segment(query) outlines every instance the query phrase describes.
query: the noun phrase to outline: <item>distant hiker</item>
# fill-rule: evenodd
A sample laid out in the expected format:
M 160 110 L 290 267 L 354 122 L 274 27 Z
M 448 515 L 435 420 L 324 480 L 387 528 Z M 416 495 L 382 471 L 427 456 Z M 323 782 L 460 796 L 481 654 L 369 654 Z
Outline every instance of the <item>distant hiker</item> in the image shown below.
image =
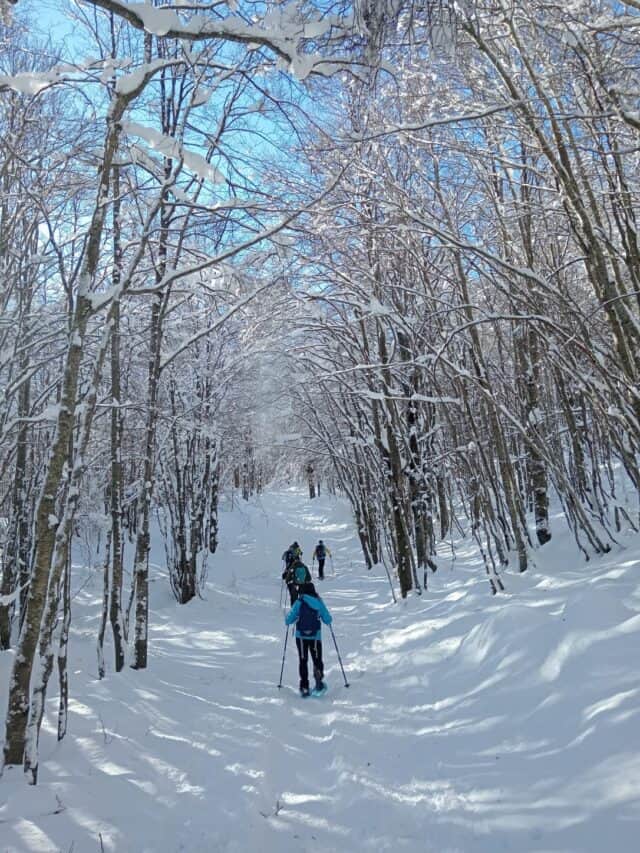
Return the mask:
M 297 556 L 285 570 L 282 576 L 289 590 L 291 603 L 293 605 L 298 597 L 300 586 L 312 581 L 311 573 L 307 567 Z
M 286 625 L 296 623 L 296 642 L 299 658 L 299 672 L 300 680 L 299 685 L 301 696 L 305 697 L 310 695 L 309 684 L 308 659 L 309 653 L 311 654 L 315 684 L 314 692 L 324 692 L 326 686 L 323 680 L 324 674 L 322 655 L 321 628 L 321 621 L 328 625 L 332 623 L 332 617 L 321 598 L 317 594 L 313 583 L 308 582 L 301 585 L 298 598 L 285 618 Z
M 323 542 L 324 541 L 320 539 L 317 546 L 315 548 L 313 555 L 313 561 L 318 560 L 318 575 L 319 579 L 324 579 L 324 566 L 327 555 L 331 557 L 331 553 L 329 549 Z

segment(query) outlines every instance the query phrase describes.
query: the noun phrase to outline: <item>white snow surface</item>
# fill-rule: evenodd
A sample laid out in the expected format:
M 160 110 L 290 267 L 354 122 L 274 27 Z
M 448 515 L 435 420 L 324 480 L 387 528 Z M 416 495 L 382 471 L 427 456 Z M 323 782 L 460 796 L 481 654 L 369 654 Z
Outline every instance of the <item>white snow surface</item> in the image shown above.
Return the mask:
M 211 562 L 205 599 L 180 607 L 170 595 L 159 541 L 153 544 L 149 669 L 96 678 L 95 644 L 101 586 L 100 572 L 78 565 L 75 571 L 70 666 L 70 732 L 60 745 L 55 738 L 57 698 L 51 690 L 42 738 L 39 786 L 27 787 L 18 768 L 7 769 L 0 783 L 0 850 L 4 853 L 87 852 L 152 853 L 302 853 L 314 851 L 386 851 L 419 853 L 586 853 L 637 851 L 640 826 L 640 575 L 640 537 L 627 537 L 615 552 L 584 564 L 559 519 L 553 521 L 554 540 L 536 555 L 537 566 L 524 575 L 505 572 L 506 593 L 492 598 L 473 546 L 460 541 L 454 567 L 444 553 L 427 593 L 393 605 L 383 568 L 365 569 L 346 502 L 327 496 L 311 501 L 299 491 L 285 490 L 221 513 L 221 546 Z M 280 604 L 280 554 L 297 538 L 309 563 L 318 537 L 332 548 L 335 574 L 315 583 L 334 617 L 334 629 L 351 686 L 345 688 L 330 633 L 323 628 L 328 694 L 320 699 L 298 697 L 296 650 L 289 638 L 282 690 L 277 689 L 285 632 Z M 0 654 L 0 712 L 4 710 L 12 652 Z

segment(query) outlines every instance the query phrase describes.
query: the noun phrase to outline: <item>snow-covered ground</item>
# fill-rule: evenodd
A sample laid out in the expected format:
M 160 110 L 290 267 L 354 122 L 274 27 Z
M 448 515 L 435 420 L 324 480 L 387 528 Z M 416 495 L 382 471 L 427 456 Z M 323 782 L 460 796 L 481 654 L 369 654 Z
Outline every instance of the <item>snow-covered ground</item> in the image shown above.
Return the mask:
M 624 539 L 625 548 L 585 565 L 562 530 L 537 557 L 538 566 L 524 576 L 505 574 L 506 593 L 492 598 L 473 549 L 460 546 L 454 568 L 444 557 L 426 595 L 393 605 L 383 570 L 365 571 L 346 503 L 326 496 L 312 502 L 292 489 L 222 514 L 222 545 L 211 563 L 206 598 L 180 608 L 171 597 L 163 571 L 154 567 L 149 670 L 96 678 L 95 642 L 101 581 L 97 572 L 87 585 L 82 568 L 76 571 L 69 735 L 60 745 L 55 740 L 56 697 L 52 696 L 41 746 L 40 785 L 27 789 L 18 770 L 7 771 L 0 784 L 0 853 L 116 851 L 120 853 L 360 851 L 570 853 L 630 853 L 640 848 L 640 537 Z M 329 693 L 319 700 L 298 697 L 295 647 L 288 643 L 283 689 L 277 690 L 285 634 L 280 599 L 280 553 L 296 538 L 309 558 L 319 535 L 332 547 L 336 575 L 316 584 L 331 612 L 350 687 L 345 689 L 330 634 L 323 631 Z M 10 653 L 0 656 L 0 690 L 5 694 Z M 162 563 L 162 549 L 155 547 L 152 561 Z

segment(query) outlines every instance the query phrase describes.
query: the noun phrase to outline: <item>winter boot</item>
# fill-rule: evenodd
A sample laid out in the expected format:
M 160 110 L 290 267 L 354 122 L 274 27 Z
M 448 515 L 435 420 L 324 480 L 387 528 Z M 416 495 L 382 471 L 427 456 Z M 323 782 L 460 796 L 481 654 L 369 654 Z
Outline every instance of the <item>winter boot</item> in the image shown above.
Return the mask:
M 316 691 L 320 692 L 324 690 L 326 686 L 322 680 L 323 674 L 321 670 L 317 668 L 314 668 L 315 688 Z

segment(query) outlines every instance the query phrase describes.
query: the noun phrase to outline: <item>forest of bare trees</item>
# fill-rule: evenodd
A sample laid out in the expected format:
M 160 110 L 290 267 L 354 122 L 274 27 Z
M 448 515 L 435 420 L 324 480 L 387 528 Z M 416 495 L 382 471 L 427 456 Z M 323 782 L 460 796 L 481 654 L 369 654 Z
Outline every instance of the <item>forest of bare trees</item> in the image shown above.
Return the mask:
M 2 4 L 0 32 L 0 653 L 13 653 L 3 763 L 24 766 L 32 783 L 38 779 L 38 739 L 50 678 L 57 667 L 60 739 L 66 732 L 68 690 L 66 659 L 75 543 L 87 535 L 99 540 L 102 608 L 97 644 L 99 675 L 148 665 L 149 552 L 152 524 L 160 525 L 173 595 L 181 605 L 198 595 L 215 561 L 221 495 L 247 499 L 276 481 L 341 492 L 350 500 L 367 570 L 382 564 L 401 596 L 426 590 L 429 573 L 454 560 L 457 540 L 472 535 L 494 595 L 509 585 L 503 570 L 535 570 L 553 533 L 551 512 L 562 513 L 584 558 L 605 552 L 638 527 L 640 423 L 640 1 L 563 3 L 468 0 L 461 2 L 327 4 L 306 2 L 172 6 L 86 0 L 67 9 L 68 34 L 46 38 L 32 15 L 37 3 Z

